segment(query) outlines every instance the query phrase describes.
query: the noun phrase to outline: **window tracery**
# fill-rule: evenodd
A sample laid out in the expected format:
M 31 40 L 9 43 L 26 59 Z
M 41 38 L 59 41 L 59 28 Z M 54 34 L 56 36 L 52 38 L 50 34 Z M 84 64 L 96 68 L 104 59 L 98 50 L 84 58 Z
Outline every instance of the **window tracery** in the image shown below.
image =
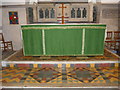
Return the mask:
M 83 13 L 82 18 L 86 18 L 87 16 L 87 11 L 85 7 L 82 12 Z
M 51 15 L 50 18 L 55 18 L 55 11 L 52 7 L 50 14 Z
M 39 11 L 39 16 L 40 18 L 44 18 L 43 10 L 41 8 Z
M 49 11 L 46 7 L 45 14 L 45 18 L 49 18 Z
M 33 8 L 32 7 L 28 7 L 28 17 L 29 23 L 33 23 Z
M 78 8 L 77 13 L 77 18 L 81 18 L 81 12 L 80 8 Z
M 74 8 L 72 8 L 71 13 L 71 18 L 75 18 L 75 12 Z

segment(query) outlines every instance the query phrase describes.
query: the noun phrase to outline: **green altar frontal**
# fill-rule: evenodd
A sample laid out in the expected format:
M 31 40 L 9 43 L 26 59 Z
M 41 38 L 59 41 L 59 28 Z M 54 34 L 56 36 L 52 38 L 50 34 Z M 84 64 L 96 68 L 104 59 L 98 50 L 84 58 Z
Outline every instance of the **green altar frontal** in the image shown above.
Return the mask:
M 106 25 L 102 24 L 67 24 L 63 25 L 59 24 L 52 25 L 44 24 L 34 25 L 34 24 L 32 25 L 23 25 L 21 26 L 22 30 L 23 46 L 24 55 L 27 56 L 32 56 L 49 55 L 85 55 L 85 56 L 88 55 L 92 56 L 97 55 L 103 55 L 104 51 L 104 41 Z

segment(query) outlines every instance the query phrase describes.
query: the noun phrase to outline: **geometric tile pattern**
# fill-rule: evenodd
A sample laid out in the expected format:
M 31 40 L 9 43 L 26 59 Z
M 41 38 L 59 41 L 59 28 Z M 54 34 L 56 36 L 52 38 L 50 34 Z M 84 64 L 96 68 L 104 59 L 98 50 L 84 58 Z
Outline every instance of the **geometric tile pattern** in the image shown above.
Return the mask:
M 68 67 L 62 68 L 64 67 L 54 68 L 49 67 L 39 68 L 32 68 L 18 67 L 20 68 L 12 67 L 14 68 L 8 67 L 4 67 L 6 68 L 2 68 L 2 78 L 0 80 L 3 83 L 21 83 L 25 84 L 26 83 L 30 83 L 39 84 L 43 83 L 54 84 L 67 84 L 72 83 L 70 84 L 78 83 L 85 84 L 89 83 L 94 84 L 109 84 L 118 85 L 119 82 L 120 84 L 120 80 L 119 77 L 120 73 L 117 67 L 100 67 L 96 68 L 80 67 Z
M 29 69 L 30 68 L 26 68 L 20 67 L 22 68 L 2 68 L 2 82 L 5 83 L 10 82 L 14 83 L 12 82 L 17 83 L 21 82 L 24 77 L 25 77 L 27 71 L 28 73 Z
M 31 71 L 30 76 L 31 77 L 40 83 L 47 83 L 48 82 L 56 79 L 62 75 L 61 71 L 57 69 L 50 68 L 44 67 L 46 68 L 36 69 L 35 69 Z
M 100 75 L 96 69 L 94 68 L 76 68 L 70 71 L 68 70 L 66 70 L 70 72 L 67 72 L 68 76 L 75 79 L 76 80 L 78 80 L 83 83 L 90 83 L 91 82 L 100 76 Z
M 97 69 L 102 77 L 103 77 L 104 81 L 105 79 L 107 83 L 120 83 L 120 75 L 119 77 L 120 73 L 120 68 L 116 68 L 110 67 L 112 68 L 106 67 L 102 67 L 101 69 L 101 67 Z

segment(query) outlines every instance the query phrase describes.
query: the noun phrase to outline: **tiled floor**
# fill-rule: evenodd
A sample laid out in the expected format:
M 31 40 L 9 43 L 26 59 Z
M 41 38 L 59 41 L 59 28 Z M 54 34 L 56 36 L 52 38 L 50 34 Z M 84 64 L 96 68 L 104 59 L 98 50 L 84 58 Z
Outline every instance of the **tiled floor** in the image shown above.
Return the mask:
M 6 63 L 6 67 L 3 67 L 0 71 L 0 76 L 1 74 L 0 81 L 2 82 L 2 86 L 13 86 L 32 87 L 96 87 L 113 86 L 117 86 L 118 88 L 118 83 L 120 83 L 120 79 L 118 75 L 120 75 L 120 73 L 118 69 L 119 64 L 118 61 L 120 58 L 116 56 L 109 52 L 110 51 L 105 50 L 105 54 L 102 56 L 24 56 L 22 52 L 22 50 L 21 50 L 9 58 L 8 59 L 6 62 L 11 61 L 23 61 L 23 63 L 17 63 L 9 62 L 11 63 Z M 59 63 L 49 64 L 43 63 L 45 64 L 40 63 L 36 63 L 38 61 L 42 61 L 40 62 L 47 61 L 62 61 L 69 62 L 64 64 Z M 69 61 L 73 61 L 71 62 L 78 61 L 76 62 L 85 61 L 99 61 L 100 63 L 76 63 L 70 64 Z M 108 61 L 107 63 L 101 63 L 101 60 L 102 61 Z M 109 63 L 109 61 L 114 61 L 116 62 L 114 63 Z M 33 61 L 33 63 L 30 63 L 28 61 Z M 28 63 L 24 63 L 26 60 Z
M 75 85 L 80 87 L 83 86 L 90 86 L 88 85 L 95 86 L 118 86 L 118 83 L 120 83 L 119 76 L 118 76 L 120 73 L 117 67 L 101 67 L 97 68 L 85 67 L 77 67 L 73 66 L 75 67 L 68 67 L 70 68 L 64 67 L 66 68 L 60 67 L 44 67 L 38 68 L 20 67 L 6 67 L 2 68 L 2 78 L 0 79 L 5 87 L 10 85 L 14 86 L 18 85 L 18 86 L 22 84 L 22 85 L 31 86 L 35 84 L 35 85 L 42 86 L 40 85 L 44 84 L 44 86 L 49 86 L 47 85 L 54 86 L 52 85 L 57 86 L 58 83 L 61 87 L 64 86 L 68 86 L 70 87 Z

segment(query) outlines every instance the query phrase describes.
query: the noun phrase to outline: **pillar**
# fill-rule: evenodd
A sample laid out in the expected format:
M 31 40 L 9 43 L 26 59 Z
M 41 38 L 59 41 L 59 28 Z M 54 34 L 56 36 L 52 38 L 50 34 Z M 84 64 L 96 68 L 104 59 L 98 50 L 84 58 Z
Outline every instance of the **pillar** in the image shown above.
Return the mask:
M 33 9 L 33 18 L 34 16 L 33 20 L 34 22 L 38 22 L 38 15 L 37 10 L 37 6 L 34 6 Z
M 91 1 L 89 4 L 89 17 L 88 18 L 91 23 L 93 20 L 93 3 Z

